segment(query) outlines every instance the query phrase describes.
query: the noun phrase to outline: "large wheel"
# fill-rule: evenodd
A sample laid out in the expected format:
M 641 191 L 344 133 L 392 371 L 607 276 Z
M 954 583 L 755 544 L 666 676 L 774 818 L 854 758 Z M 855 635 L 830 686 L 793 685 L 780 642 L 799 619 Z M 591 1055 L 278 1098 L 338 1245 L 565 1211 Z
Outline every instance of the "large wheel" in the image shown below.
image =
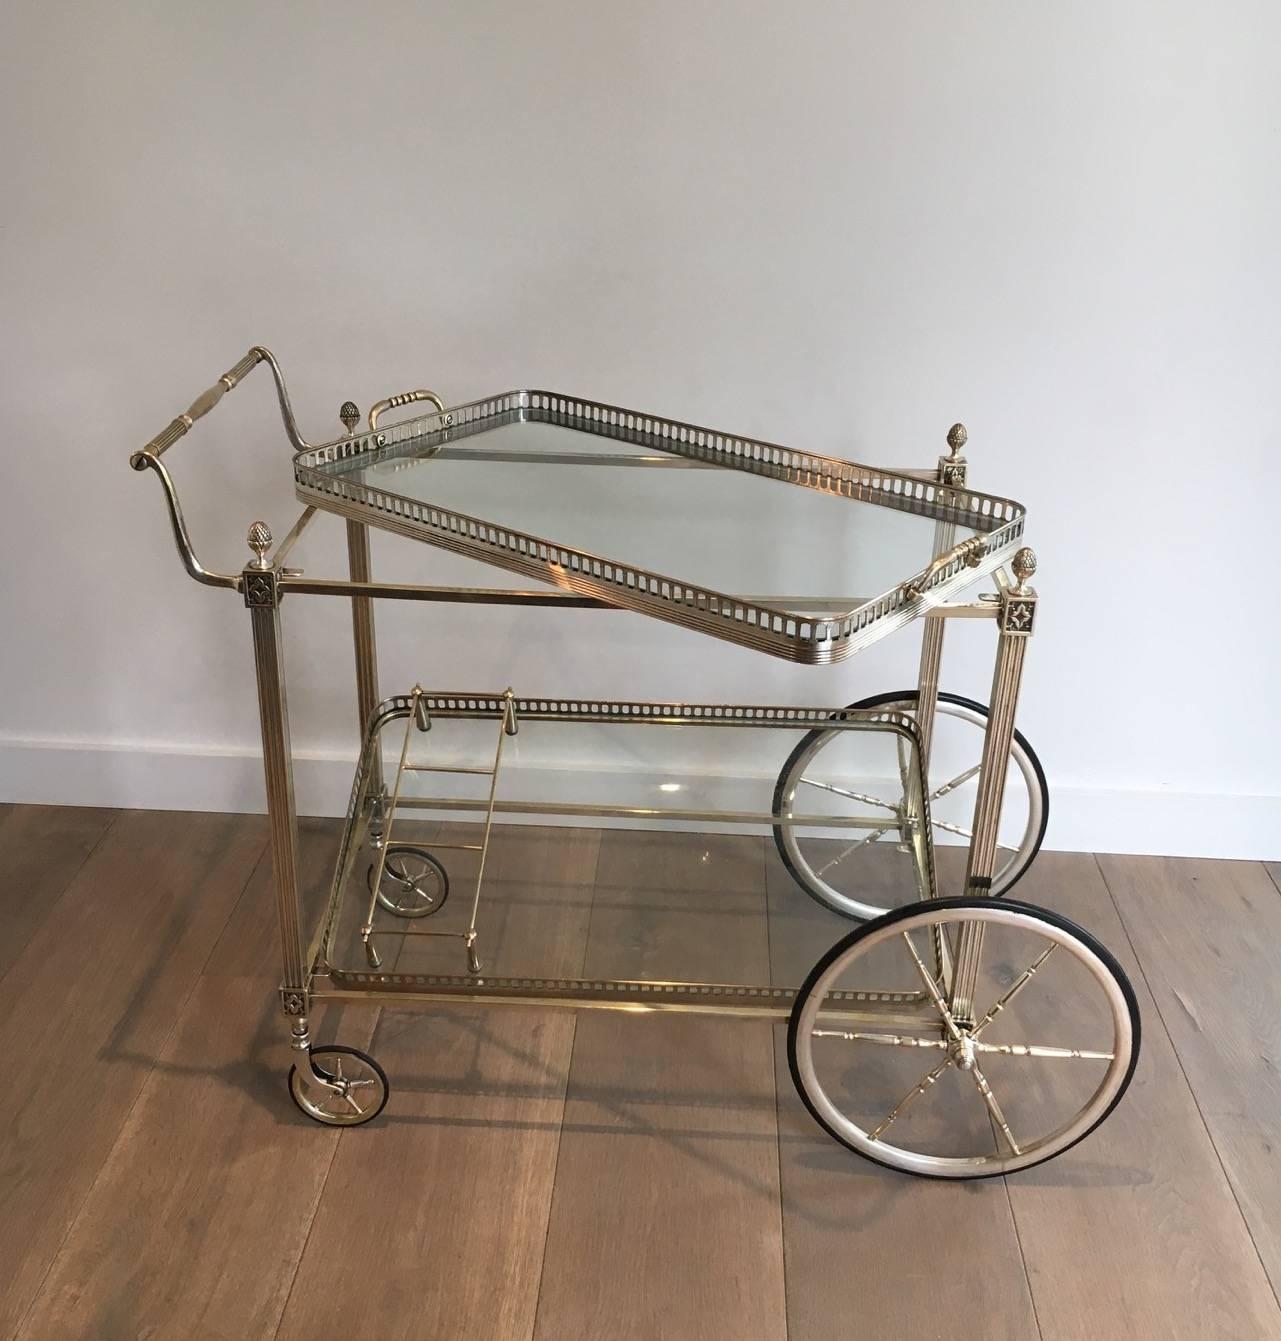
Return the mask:
M 797 996 L 788 1031 L 788 1058 L 795 1085 L 810 1113 L 834 1138 L 875 1163 L 917 1175 L 955 1179 L 981 1178 L 1023 1170 L 1062 1153 L 1094 1130 L 1119 1102 L 1133 1075 L 1140 1044 L 1140 1020 L 1133 990 L 1121 967 L 1101 944 L 1067 919 L 1019 901 L 964 898 L 929 900 L 895 910 L 854 931 L 820 959 Z M 978 945 L 969 1003 L 956 982 L 957 950 Z
M 897 777 L 891 791 L 881 782 L 867 780 L 867 772 L 900 774 L 869 760 L 869 733 L 819 728 L 801 738 L 780 773 L 773 798 L 775 844 L 788 870 L 807 893 L 826 906 L 852 919 L 870 919 L 917 895 L 908 852 L 896 866 L 891 858 L 899 837 L 898 817 L 905 801 Z M 936 841 L 969 840 L 988 710 L 985 705 L 952 693 L 938 694 L 929 774 L 931 815 Z M 1048 788 L 1040 761 L 1024 736 L 1016 730 L 1012 742 L 991 895 L 1005 895 L 1028 869 L 1043 841 L 1049 814 Z M 842 839 L 811 825 L 792 825 L 789 816 L 817 814 L 883 820 L 883 824 Z M 915 714 L 918 691 L 906 690 L 871 697 L 849 705 L 856 710 L 886 709 Z
M 341 1126 L 361 1125 L 378 1116 L 389 1098 L 389 1084 L 386 1074 L 372 1057 L 356 1049 L 339 1045 L 322 1045 L 310 1049 L 311 1067 L 291 1066 L 288 1079 L 291 1097 L 300 1110 L 311 1119 L 324 1125 Z M 312 1076 L 312 1068 L 327 1083 L 318 1083 Z

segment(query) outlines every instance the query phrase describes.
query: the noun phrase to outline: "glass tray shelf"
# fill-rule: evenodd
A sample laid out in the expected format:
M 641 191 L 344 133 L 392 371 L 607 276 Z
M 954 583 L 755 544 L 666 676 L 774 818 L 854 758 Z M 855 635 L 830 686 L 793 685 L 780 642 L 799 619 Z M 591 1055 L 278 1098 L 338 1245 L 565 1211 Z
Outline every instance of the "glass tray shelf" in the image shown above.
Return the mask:
M 1011 500 L 546 391 L 521 389 L 337 440 L 295 456 L 296 491 L 303 502 L 557 586 L 797 662 L 836 662 L 903 625 L 1007 561 L 1023 532 L 1024 508 Z M 949 544 L 980 536 L 986 549 L 974 566 L 957 557 L 933 572 L 917 593 L 905 586 L 928 569 L 935 554 L 939 522 L 955 527 Z

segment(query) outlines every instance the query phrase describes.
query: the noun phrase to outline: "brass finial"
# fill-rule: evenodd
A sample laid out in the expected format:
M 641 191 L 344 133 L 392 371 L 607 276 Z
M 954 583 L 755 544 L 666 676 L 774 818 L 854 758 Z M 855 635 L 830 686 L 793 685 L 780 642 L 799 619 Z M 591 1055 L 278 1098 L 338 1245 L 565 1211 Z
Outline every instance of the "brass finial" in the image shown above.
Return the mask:
M 256 521 L 250 526 L 247 537 L 247 543 L 249 547 L 255 554 L 255 567 L 266 569 L 271 567 L 266 555 L 273 542 L 272 532 L 263 521 Z
M 968 440 L 968 433 L 964 424 L 957 422 L 949 429 L 946 440 L 953 460 L 955 461 Z
M 353 433 L 360 419 L 360 411 L 353 401 L 344 401 L 339 411 L 339 416 L 348 434 Z
M 1037 569 L 1037 559 L 1034 551 L 1028 547 L 1023 547 L 1018 550 L 1013 557 L 1011 566 L 1018 584 L 1017 589 L 1017 594 L 1025 594 L 1028 580 L 1034 575 Z

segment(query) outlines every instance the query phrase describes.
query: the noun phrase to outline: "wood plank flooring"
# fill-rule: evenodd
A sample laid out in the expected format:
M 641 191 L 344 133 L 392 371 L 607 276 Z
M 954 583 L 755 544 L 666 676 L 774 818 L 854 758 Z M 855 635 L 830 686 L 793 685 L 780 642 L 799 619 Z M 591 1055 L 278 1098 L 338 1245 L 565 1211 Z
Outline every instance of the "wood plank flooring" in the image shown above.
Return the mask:
M 391 1102 L 371 1127 L 337 1132 L 306 1121 L 284 1091 L 290 1055 L 275 998 L 275 923 L 263 818 L 0 806 L 0 1049 L 10 1076 L 0 1129 L 0 1338 L 300 1338 L 336 1328 L 355 1338 L 784 1340 L 926 1336 L 1047 1341 L 1281 1337 L 1281 994 L 1271 956 L 1281 937 L 1281 865 L 1043 853 L 1016 893 L 1077 919 L 1109 947 L 1132 977 L 1144 1017 L 1144 1052 L 1129 1096 L 1096 1134 L 1057 1161 L 1010 1178 L 960 1186 L 909 1179 L 858 1160 L 819 1131 L 792 1092 L 780 1026 L 700 1018 L 512 1009 L 332 1010 L 316 1022 L 317 1037 L 369 1048 L 391 1074 Z M 799 894 L 765 838 L 504 827 L 497 831 L 480 947 L 493 971 L 708 978 L 794 984 L 848 925 Z M 337 824 L 303 822 L 305 902 L 316 907 L 330 878 Z M 406 941 L 394 963 L 420 970 L 462 958 L 457 941 Z M 468 854 L 456 854 L 449 917 L 466 919 Z

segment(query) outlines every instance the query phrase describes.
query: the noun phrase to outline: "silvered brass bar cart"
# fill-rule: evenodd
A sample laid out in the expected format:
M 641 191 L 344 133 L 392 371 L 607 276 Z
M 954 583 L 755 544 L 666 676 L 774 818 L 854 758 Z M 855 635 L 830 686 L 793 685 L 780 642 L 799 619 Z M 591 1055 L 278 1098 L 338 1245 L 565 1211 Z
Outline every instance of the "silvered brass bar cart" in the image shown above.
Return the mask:
M 310 1009 L 322 1002 L 453 1002 L 713 1013 L 787 1021 L 790 1070 L 808 1110 L 834 1138 L 871 1160 L 918 1175 L 965 1179 L 1013 1172 L 1053 1157 L 1089 1134 L 1123 1096 L 1136 1064 L 1141 1030 L 1133 991 L 1117 961 L 1090 934 L 1053 912 L 1005 897 L 1037 854 L 1049 812 L 1043 770 L 1013 722 L 1023 663 L 1039 608 L 1022 505 L 969 488 L 961 424 L 934 469 L 915 471 L 869 467 L 553 392 L 523 389 L 452 407 L 425 389 L 378 401 L 361 430 L 356 405 L 342 405 L 344 436 L 314 447 L 300 435 L 279 364 L 257 346 L 130 460 L 161 480 L 179 553 L 195 581 L 241 593 L 252 629 L 283 970 L 280 997 L 298 1059 L 288 1085 L 301 1110 L 326 1125 L 361 1125 L 380 1114 L 391 1087 L 372 1056 L 311 1041 Z M 794 885 L 845 921 L 802 985 L 540 976 L 488 966 L 480 912 L 495 818 L 625 823 L 764 827 Z M 423 688 L 383 699 L 377 679 L 374 600 L 630 610 L 797 663 L 834 664 L 918 619 L 923 632 L 917 687 L 838 707 L 639 702 Z M 505 744 L 517 735 L 570 727 L 619 732 L 748 730 L 792 744 L 765 806 L 645 805 L 500 796 Z M 315 927 L 303 927 L 281 611 L 285 598 L 320 595 L 351 600 L 361 749 L 330 896 Z M 240 573 L 214 573 L 197 560 L 164 454 L 261 362 L 273 372 L 303 511 L 279 546 L 261 521 L 247 533 L 253 557 Z M 371 572 L 369 526 L 460 554 L 543 584 L 527 590 L 380 582 Z M 997 644 L 990 702 L 983 704 L 941 691 L 938 677 L 948 619 L 992 621 Z M 295 543 L 320 511 L 345 519 L 349 577 L 319 578 L 287 564 Z M 437 724 L 487 723 L 494 733 L 479 764 L 430 748 Z M 966 847 L 960 897 L 940 897 L 935 837 Z M 436 921 L 463 869 L 470 895 L 451 930 Z M 409 944 L 457 955 L 457 962 L 414 964 Z M 906 872 L 900 895 L 887 894 L 886 862 Z M 382 428 L 383 415 L 411 405 L 426 412 Z M 470 828 L 441 822 L 467 813 L 479 818 Z M 986 575 L 996 590 L 964 597 Z

